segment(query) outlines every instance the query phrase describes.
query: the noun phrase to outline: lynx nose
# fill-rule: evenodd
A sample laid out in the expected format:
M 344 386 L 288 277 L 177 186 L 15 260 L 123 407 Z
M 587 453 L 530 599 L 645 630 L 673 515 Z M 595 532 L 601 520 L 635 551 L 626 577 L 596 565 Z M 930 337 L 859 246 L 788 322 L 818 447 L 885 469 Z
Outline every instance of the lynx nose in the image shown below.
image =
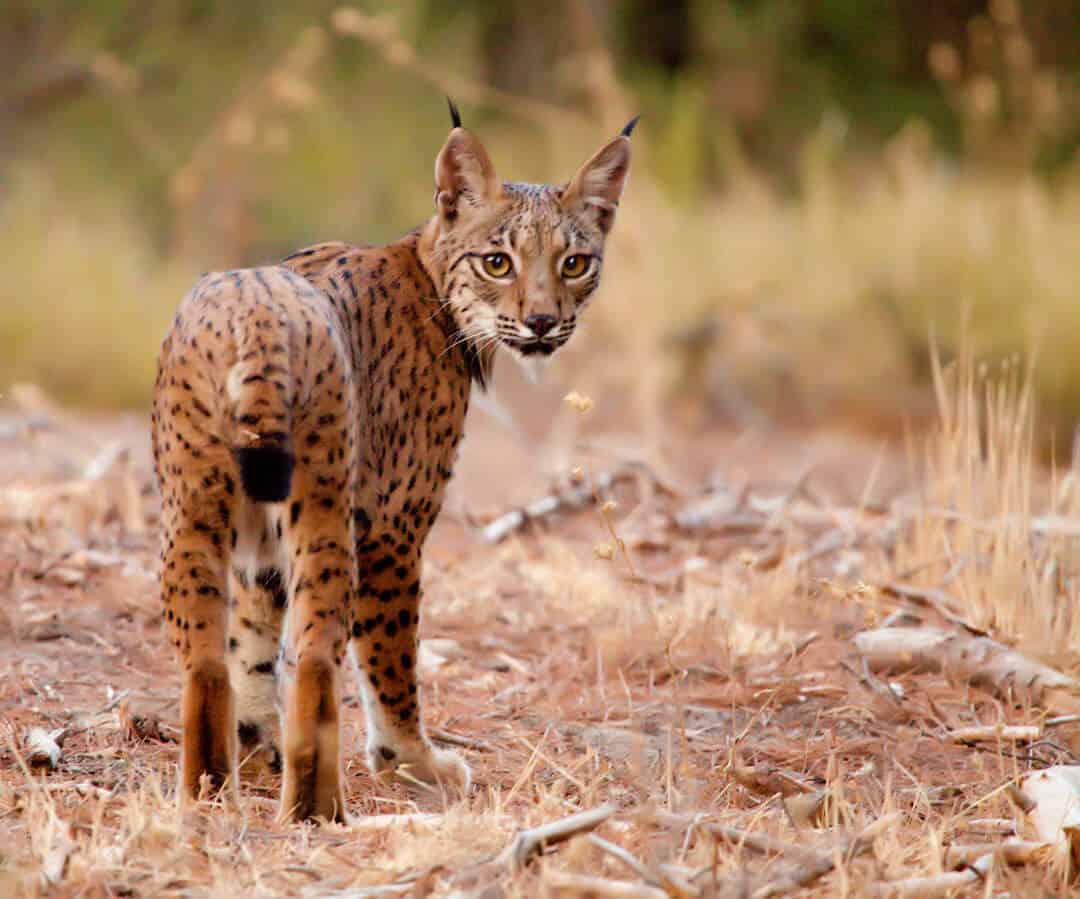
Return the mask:
M 524 323 L 537 337 L 541 338 L 554 328 L 558 321 L 556 317 L 548 314 L 533 314 L 526 318 Z

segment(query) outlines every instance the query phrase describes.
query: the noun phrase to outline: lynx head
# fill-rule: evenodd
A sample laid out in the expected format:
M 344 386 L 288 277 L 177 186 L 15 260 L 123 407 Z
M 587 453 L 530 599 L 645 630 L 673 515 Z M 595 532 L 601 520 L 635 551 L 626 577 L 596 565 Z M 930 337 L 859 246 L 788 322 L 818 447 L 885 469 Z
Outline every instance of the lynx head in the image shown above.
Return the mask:
M 442 300 L 448 305 L 463 340 L 468 340 L 480 355 L 489 359 L 497 346 L 505 347 L 520 358 L 550 356 L 570 339 L 582 311 L 600 282 L 605 244 L 628 173 L 630 161 L 630 137 L 636 118 L 616 137 L 596 152 L 565 185 L 546 185 L 500 182 L 489 156 L 478 138 L 461 126 L 457 111 L 451 102 L 453 128 L 435 163 L 437 213 L 433 221 L 432 261 L 441 274 Z

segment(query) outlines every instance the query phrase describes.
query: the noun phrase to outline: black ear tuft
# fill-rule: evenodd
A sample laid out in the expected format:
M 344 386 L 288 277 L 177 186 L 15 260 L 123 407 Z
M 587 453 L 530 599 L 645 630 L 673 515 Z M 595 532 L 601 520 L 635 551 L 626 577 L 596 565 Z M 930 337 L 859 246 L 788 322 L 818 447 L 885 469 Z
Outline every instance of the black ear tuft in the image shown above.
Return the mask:
M 458 128 L 462 127 L 462 124 L 459 110 L 453 100 L 448 96 L 446 97 L 452 121 L 452 125 L 454 128 Z
M 640 118 L 640 113 L 627 123 L 620 133 L 623 136 L 629 138 L 631 135 Z

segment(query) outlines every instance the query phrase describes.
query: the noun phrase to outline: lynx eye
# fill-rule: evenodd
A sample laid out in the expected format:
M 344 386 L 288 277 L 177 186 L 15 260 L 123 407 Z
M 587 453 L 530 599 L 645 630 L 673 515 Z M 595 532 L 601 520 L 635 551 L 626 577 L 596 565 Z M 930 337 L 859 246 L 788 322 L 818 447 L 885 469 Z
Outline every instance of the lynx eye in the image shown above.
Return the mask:
M 513 266 L 510 258 L 507 254 L 501 253 L 495 253 L 482 256 L 482 265 L 485 273 L 494 278 L 504 278 L 511 274 L 513 270 Z
M 586 273 L 590 267 L 591 257 L 585 254 L 575 254 L 565 258 L 562 264 L 562 277 L 571 279 L 580 277 Z

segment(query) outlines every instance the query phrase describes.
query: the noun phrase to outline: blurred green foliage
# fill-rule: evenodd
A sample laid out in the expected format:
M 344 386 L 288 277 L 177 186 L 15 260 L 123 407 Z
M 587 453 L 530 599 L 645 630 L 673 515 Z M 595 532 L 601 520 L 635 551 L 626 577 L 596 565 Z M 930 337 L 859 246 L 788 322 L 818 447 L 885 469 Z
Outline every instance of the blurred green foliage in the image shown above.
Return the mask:
M 0 293 L 0 382 L 33 378 L 82 403 L 141 403 L 148 394 L 155 344 L 184 288 L 200 270 L 267 261 L 317 239 L 385 240 L 418 223 L 430 210 L 432 160 L 448 126 L 442 92 L 451 91 L 514 179 L 561 179 L 626 115 L 643 112 L 631 198 L 637 225 L 619 225 L 643 275 L 629 290 L 667 292 L 665 278 L 680 287 L 641 349 L 662 347 L 666 332 L 725 316 L 781 317 L 803 329 L 783 347 L 806 390 L 832 399 L 840 389 L 811 362 L 813 344 L 877 342 L 875 377 L 866 378 L 866 355 L 851 351 L 850 393 L 925 375 L 930 327 L 947 343 L 970 326 L 988 353 L 1004 356 L 1049 333 L 1053 350 L 1044 354 L 1044 395 L 1064 416 L 1080 412 L 1080 363 L 1062 362 L 1080 266 L 1046 255 L 1046 247 L 1076 246 L 1080 184 L 1080 0 L 672 0 L 554 0 L 548 3 L 429 0 L 355 3 L 183 0 L 0 0 L 0 246 L 10 262 Z M 624 339 L 616 317 L 606 324 L 610 341 Z

